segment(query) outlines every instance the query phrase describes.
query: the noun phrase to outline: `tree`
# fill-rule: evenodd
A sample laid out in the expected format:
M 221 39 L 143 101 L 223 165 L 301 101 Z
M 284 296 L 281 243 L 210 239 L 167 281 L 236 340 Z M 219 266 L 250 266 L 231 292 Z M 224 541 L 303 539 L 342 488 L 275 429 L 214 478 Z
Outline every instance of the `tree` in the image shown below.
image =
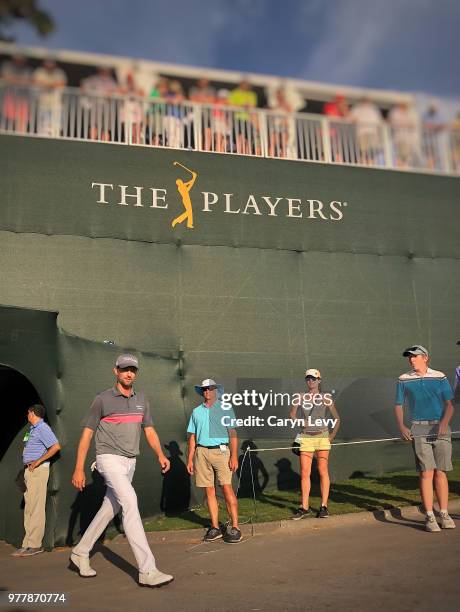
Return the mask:
M 8 26 L 16 20 L 24 20 L 34 28 L 42 36 L 46 36 L 54 31 L 55 25 L 51 16 L 45 11 L 38 7 L 38 0 L 0 0 L 0 40 L 10 42 L 14 41 L 13 37 L 4 34 L 3 29 Z

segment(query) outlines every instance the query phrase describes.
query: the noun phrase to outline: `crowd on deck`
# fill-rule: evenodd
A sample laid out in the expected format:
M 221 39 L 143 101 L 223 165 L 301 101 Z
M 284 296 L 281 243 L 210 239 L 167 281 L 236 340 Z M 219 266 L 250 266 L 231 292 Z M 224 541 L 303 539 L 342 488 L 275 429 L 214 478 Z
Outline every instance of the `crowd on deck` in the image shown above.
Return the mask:
M 218 87 L 204 77 L 189 86 L 177 78 L 157 76 L 150 87 L 138 83 L 134 71 L 127 72 L 122 82 L 117 81 L 115 70 L 102 65 L 91 74 L 80 79 L 78 109 L 87 119 L 72 136 L 101 140 L 114 140 L 114 132 L 121 141 L 129 127 L 131 143 L 179 148 L 195 148 L 199 137 L 201 150 L 261 155 L 262 130 L 265 130 L 269 157 L 325 158 L 322 147 L 319 122 L 306 130 L 299 124 L 298 113 L 307 106 L 302 96 L 281 84 L 261 96 L 246 78 L 236 86 L 226 88 Z M 431 105 L 422 117 L 408 102 L 401 102 L 384 112 L 368 96 L 352 102 L 339 93 L 323 104 L 322 115 L 329 119 L 330 161 L 379 164 L 384 146 L 382 127 L 388 126 L 392 141 L 394 161 L 397 167 L 423 167 L 439 169 L 441 164 L 443 139 L 449 136 L 454 168 L 460 169 L 460 111 L 452 124 L 444 120 L 435 105 Z M 4 60 L 0 68 L 0 80 L 3 84 L 0 102 L 0 127 L 9 131 L 25 132 L 51 136 L 62 121 L 62 90 L 69 85 L 68 74 L 53 58 L 44 59 L 38 67 L 32 68 L 26 56 L 16 55 Z M 197 104 L 201 109 L 200 124 L 198 128 L 192 117 Z M 266 125 L 262 127 L 260 113 L 255 110 L 266 104 Z M 317 156 L 310 156 L 313 148 Z

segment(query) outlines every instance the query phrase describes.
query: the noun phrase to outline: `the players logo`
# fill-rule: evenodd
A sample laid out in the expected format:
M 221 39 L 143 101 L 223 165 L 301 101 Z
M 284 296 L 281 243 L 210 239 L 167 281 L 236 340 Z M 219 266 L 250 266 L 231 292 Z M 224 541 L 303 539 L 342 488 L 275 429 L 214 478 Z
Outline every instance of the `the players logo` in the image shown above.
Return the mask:
M 192 178 L 186 182 L 181 179 L 177 179 L 176 182 L 177 189 L 181 197 L 185 211 L 173 220 L 170 225 L 174 228 L 178 224 L 182 223 L 187 220 L 186 227 L 193 230 L 193 208 L 190 196 L 190 192 L 193 187 L 197 177 L 197 173 L 189 169 L 177 161 L 173 161 L 173 165 L 182 167 L 186 171 L 191 174 Z

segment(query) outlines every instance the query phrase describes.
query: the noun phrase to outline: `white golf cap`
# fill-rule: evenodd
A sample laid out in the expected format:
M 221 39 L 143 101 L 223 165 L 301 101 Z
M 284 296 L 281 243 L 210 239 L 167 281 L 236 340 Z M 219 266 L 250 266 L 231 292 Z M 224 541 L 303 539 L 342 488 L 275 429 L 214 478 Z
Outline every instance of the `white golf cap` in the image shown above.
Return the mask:
M 414 346 L 408 348 L 404 350 L 403 355 L 404 357 L 408 357 L 412 355 L 423 355 L 427 357 L 428 357 L 428 350 L 424 347 L 420 345 L 412 345 Z
M 200 385 L 195 385 L 195 390 L 199 395 L 203 395 L 203 393 L 204 389 L 208 388 L 213 389 L 223 390 L 223 389 L 222 385 L 217 384 L 215 380 L 208 378 L 210 379 L 204 379 Z
M 310 376 L 315 377 L 313 378 L 321 379 L 321 374 L 319 370 L 317 369 L 307 369 L 305 373 L 305 377 Z

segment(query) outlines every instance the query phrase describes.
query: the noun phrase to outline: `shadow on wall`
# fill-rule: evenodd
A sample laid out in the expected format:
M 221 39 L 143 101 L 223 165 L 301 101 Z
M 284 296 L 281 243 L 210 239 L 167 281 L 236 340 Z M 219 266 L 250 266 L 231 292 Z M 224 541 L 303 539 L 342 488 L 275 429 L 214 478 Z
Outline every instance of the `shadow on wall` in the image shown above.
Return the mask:
M 269 481 L 269 474 L 264 464 L 256 451 L 257 446 L 252 439 L 247 439 L 242 442 L 240 449 L 242 452 L 238 459 L 238 469 L 236 473 L 239 482 L 238 497 L 253 497 L 253 495 L 259 496 L 267 486 Z M 248 453 L 245 458 L 245 452 L 248 447 L 255 452 Z
M 71 514 L 69 520 L 66 542 L 67 546 L 73 546 L 87 528 L 97 513 L 102 503 L 106 490 L 105 482 L 103 478 L 95 468 L 92 472 L 92 482 L 85 487 L 82 492 L 78 492 L 74 502 L 71 507 Z M 113 524 L 118 532 L 122 533 L 121 519 L 119 513 L 113 518 Z M 98 539 L 103 540 L 107 531 L 107 527 Z M 77 534 L 74 533 L 78 522 L 78 529 Z M 112 524 L 112 521 L 108 526 Z
M 163 481 L 160 505 L 160 508 L 166 516 L 172 516 L 188 511 L 191 497 L 191 478 L 187 470 L 186 464 L 181 458 L 183 454 L 177 441 L 173 440 L 164 445 L 169 454 L 170 466 L 170 470 L 163 475 Z

